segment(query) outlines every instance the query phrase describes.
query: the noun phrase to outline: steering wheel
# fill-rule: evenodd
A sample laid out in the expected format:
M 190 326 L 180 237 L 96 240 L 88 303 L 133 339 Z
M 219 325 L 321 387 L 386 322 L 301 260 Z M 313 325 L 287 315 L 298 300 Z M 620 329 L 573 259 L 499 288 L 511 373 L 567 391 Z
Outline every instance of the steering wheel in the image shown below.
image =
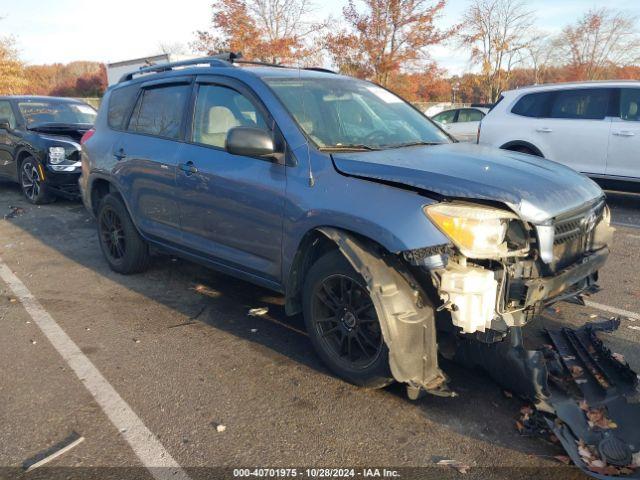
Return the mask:
M 375 130 L 365 136 L 365 143 L 378 143 L 378 144 L 387 139 L 388 133 L 382 130 Z

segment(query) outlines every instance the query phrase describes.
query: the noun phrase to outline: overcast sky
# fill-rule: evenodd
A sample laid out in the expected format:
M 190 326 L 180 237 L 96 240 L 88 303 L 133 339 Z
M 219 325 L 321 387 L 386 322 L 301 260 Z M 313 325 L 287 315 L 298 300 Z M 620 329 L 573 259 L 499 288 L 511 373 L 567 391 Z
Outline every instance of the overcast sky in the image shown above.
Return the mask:
M 212 0 L 183 0 L 170 2 L 158 0 L 109 0 L 100 2 L 83 0 L 0 0 L 0 35 L 13 35 L 16 39 L 22 58 L 28 63 L 48 63 L 87 60 L 111 62 L 152 55 L 159 52 L 161 44 L 181 43 L 186 45 L 192 40 L 194 31 L 207 28 L 209 24 Z M 537 15 L 539 28 L 551 33 L 556 32 L 566 23 L 572 21 L 592 7 L 606 6 L 625 10 L 634 15 L 640 15 L 640 0 L 531 0 L 526 3 Z M 431 50 L 432 57 L 452 73 L 460 73 L 468 68 L 466 54 L 450 46 L 440 46 Z M 443 16 L 438 22 L 444 27 L 457 23 L 470 0 L 448 0 Z M 319 17 L 339 13 L 346 0 L 316 0 Z

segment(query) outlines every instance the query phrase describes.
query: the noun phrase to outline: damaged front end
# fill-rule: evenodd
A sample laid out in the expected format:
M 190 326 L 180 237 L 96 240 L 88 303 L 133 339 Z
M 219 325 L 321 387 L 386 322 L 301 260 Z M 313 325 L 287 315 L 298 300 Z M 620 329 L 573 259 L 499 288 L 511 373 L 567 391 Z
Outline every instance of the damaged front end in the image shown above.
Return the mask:
M 627 366 L 615 358 L 596 336 L 597 331 L 616 329 L 617 322 L 547 332 L 549 344 L 541 350 L 526 350 L 523 340 L 523 327 L 548 306 L 561 300 L 582 303 L 582 297 L 596 291 L 598 271 L 606 262 L 613 233 L 607 206 L 600 200 L 541 224 L 530 224 L 508 210 L 465 203 L 443 203 L 425 208 L 426 215 L 452 240 L 451 244 L 403 252 L 399 255 L 384 255 L 365 242 L 342 231 L 326 228 L 319 230 L 335 242 L 346 257 L 365 280 L 379 316 L 384 339 L 389 349 L 389 362 L 394 379 L 407 384 L 410 398 L 417 398 L 420 391 L 443 395 L 456 395 L 447 388 L 447 378 L 438 365 L 438 352 L 468 367 L 483 369 L 506 389 L 534 403 L 537 409 L 547 415 L 548 428 L 555 434 L 575 463 L 588 473 L 602 478 L 619 475 L 640 478 L 640 471 L 632 467 L 640 458 L 640 407 L 626 398 L 637 393 L 637 377 Z
M 490 343 L 504 339 L 511 327 L 523 327 L 544 307 L 561 300 L 579 300 L 581 296 L 595 291 L 598 271 L 604 264 L 608 256 L 613 229 L 610 225 L 609 211 L 602 199 L 578 210 L 537 225 L 522 220 L 512 212 L 503 209 L 452 202 L 439 204 L 425 208 L 425 213 L 454 244 L 447 253 L 433 255 L 427 249 L 421 256 L 413 252 L 405 252 L 405 258 L 414 265 L 428 270 L 445 309 L 451 313 L 451 323 L 463 334 L 471 334 L 481 341 Z

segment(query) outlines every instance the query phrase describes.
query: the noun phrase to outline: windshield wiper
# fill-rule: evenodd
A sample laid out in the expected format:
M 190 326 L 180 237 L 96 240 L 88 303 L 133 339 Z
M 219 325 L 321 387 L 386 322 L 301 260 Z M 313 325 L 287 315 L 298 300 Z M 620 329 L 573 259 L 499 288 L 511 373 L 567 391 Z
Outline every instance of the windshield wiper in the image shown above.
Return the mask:
M 341 144 L 343 145 L 324 146 L 319 148 L 320 151 L 353 151 L 364 150 L 371 151 L 380 150 L 380 148 L 372 147 L 368 145 L 362 144 Z
M 385 148 L 401 148 L 413 146 L 429 146 L 440 145 L 443 143 L 439 142 L 414 141 L 416 142 L 409 142 L 397 144 L 387 145 L 382 146 Z

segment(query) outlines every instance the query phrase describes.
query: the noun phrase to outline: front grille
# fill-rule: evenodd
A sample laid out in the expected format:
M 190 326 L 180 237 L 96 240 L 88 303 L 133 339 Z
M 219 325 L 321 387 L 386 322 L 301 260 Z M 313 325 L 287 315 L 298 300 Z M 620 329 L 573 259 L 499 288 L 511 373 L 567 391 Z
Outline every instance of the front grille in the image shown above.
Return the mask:
M 574 213 L 569 216 L 557 218 L 554 224 L 554 243 L 553 254 L 554 260 L 552 268 L 557 271 L 573 263 L 581 257 L 586 251 L 590 242 L 595 227 L 601 219 L 604 211 L 604 202 L 602 202 L 595 207 L 591 207 L 578 213 Z
M 580 217 L 571 219 L 557 223 L 554 227 L 554 245 L 558 245 L 575 240 L 583 236 L 584 232 L 582 225 L 582 222 L 584 217 L 582 214 Z

